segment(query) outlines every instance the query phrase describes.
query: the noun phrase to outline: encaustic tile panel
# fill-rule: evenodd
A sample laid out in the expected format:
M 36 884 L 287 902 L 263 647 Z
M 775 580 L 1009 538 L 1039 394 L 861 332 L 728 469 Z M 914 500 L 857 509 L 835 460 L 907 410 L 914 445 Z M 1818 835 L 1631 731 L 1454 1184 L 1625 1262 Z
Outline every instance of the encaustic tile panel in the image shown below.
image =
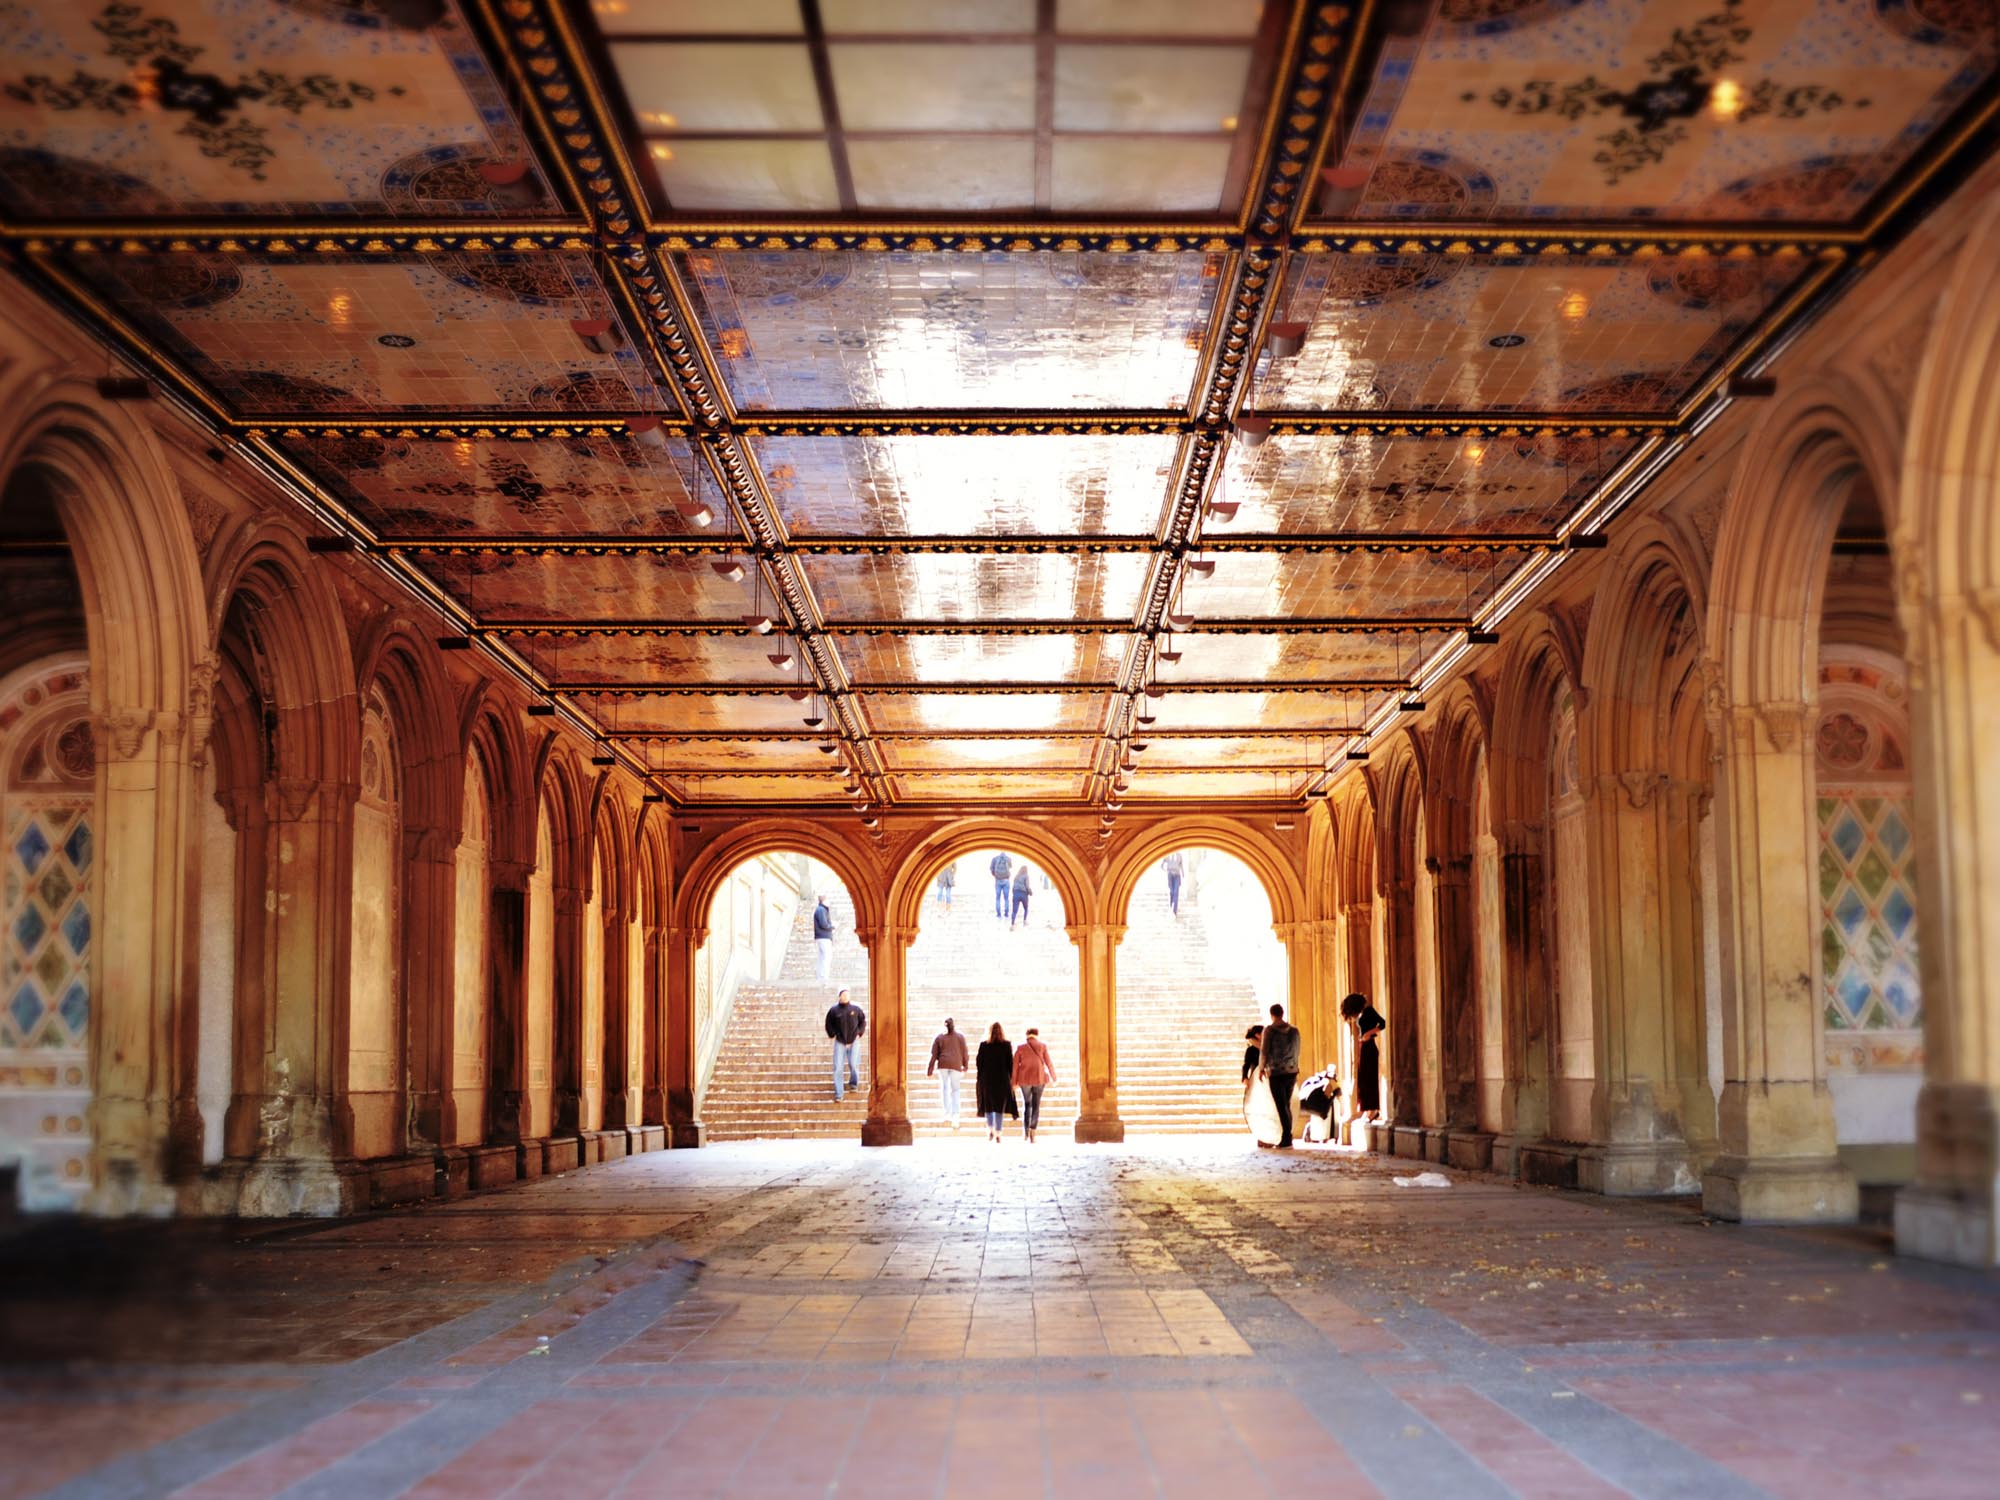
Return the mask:
M 1435 254 L 1341 255 L 1312 253 L 1292 257 L 1285 296 L 1288 318 L 1311 325 L 1304 351 L 1296 358 L 1266 363 L 1255 397 L 1261 409 L 1543 412 L 1671 414 L 1754 324 L 1814 263 L 1801 256 L 1625 260 L 1535 255 L 1512 257 Z
M 927 683 L 1005 681 L 1046 683 L 1107 682 L 1115 676 L 1125 656 L 1126 637 L 1070 635 L 953 635 L 935 633 L 897 636 L 843 637 L 838 644 L 857 686 L 883 681 Z
M 1251 692 L 1177 693 L 1170 691 L 1158 699 L 1145 700 L 1160 729 L 1212 729 L 1225 733 L 1234 728 L 1284 729 L 1308 734 L 1329 733 L 1361 722 L 1367 695 L 1303 690 L 1274 690 Z
M 1027 537 L 1096 534 L 1151 536 L 1158 524 L 1178 443 L 1177 437 L 1064 435 L 1013 436 L 912 435 L 882 438 L 770 437 L 751 440 L 782 519 L 792 536 L 958 535 Z
M 345 500 L 361 519 L 386 537 L 477 538 L 494 534 L 597 534 L 640 537 L 683 534 L 722 535 L 731 530 L 728 514 L 711 483 L 702 496 L 715 518 L 705 531 L 694 527 L 681 514 L 688 503 L 689 445 L 673 438 L 665 450 L 653 450 L 618 431 L 580 431 L 570 436 L 536 441 L 478 438 L 430 439 L 354 434 L 313 434 L 285 440 L 283 445 L 330 491 Z
M 1986 0 L 1718 0 L 1676 5 L 1623 0 L 1446 0 L 1430 28 L 1387 42 L 1323 205 L 1334 216 L 1366 219 L 1763 220 L 1826 223 L 1855 219 L 1994 70 L 2000 42 L 2000 11 Z
M 650 554 L 635 556 L 507 554 L 418 555 L 419 564 L 483 621 L 540 620 L 553 616 L 581 622 L 621 620 L 657 621 L 701 620 L 735 625 L 755 609 L 753 575 L 747 571 L 741 581 L 719 577 L 706 557 Z M 768 611 L 769 590 L 763 596 Z
M 805 802 L 841 800 L 838 772 L 828 772 L 809 776 L 703 776 L 698 773 L 668 775 L 669 783 L 685 800 L 709 803 L 736 801 L 776 802 Z
M 965 772 L 960 774 L 915 776 L 902 773 L 893 777 L 895 794 L 900 801 L 947 801 L 960 802 L 1032 799 L 1042 801 L 1074 800 L 1083 794 L 1083 779 L 1078 776 Z
M 1335 436 L 1273 434 L 1260 449 L 1235 447 L 1219 497 L 1241 506 L 1230 524 L 1209 523 L 1211 534 L 1278 532 L 1287 534 L 1416 533 L 1536 533 L 1552 531 L 1638 446 L 1640 438 L 1528 431 L 1509 437 L 1482 435 L 1444 439 L 1366 433 Z
M 869 697 L 866 712 L 871 726 L 884 731 L 933 731 L 974 736 L 984 731 L 1086 731 L 1100 728 L 1107 707 L 1104 693 L 942 694 L 911 693 Z
M 947 770 L 968 768 L 1025 769 L 1081 773 L 1089 769 L 1095 741 L 957 738 L 949 740 L 878 741 L 878 748 L 886 765 L 893 770 Z
M 703 331 L 719 353 L 732 402 L 741 410 L 962 409 L 1180 409 L 1187 403 L 1223 260 L 1208 254 L 737 252 L 680 256 L 680 272 L 695 292 Z
M 1196 630 L 1171 636 L 1171 649 L 1180 655 L 1178 662 L 1160 662 L 1156 671 L 1160 681 L 1244 681 L 1281 683 L 1287 681 L 1324 681 L 1336 679 L 1382 680 L 1401 675 L 1417 658 L 1417 636 L 1411 632 L 1399 638 L 1387 633 L 1302 635 L 1262 634 L 1211 634 Z
M 773 740 L 669 740 L 631 742 L 633 749 L 652 765 L 671 767 L 676 773 L 697 773 L 703 771 L 763 771 L 818 776 L 840 773 L 843 765 L 838 756 L 821 755 L 812 742 Z
M 436 24 L 402 27 L 381 8 L 333 0 L 134 0 L 130 3 L 15 0 L 0 9 L 0 202 L 14 215 L 33 218 L 312 214 L 460 219 L 545 216 L 558 210 L 496 81 L 455 7 L 446 7 Z
M 76 264 L 114 305 L 242 416 L 281 413 L 325 415 L 432 410 L 618 411 L 649 414 L 674 409 L 647 373 L 587 256 L 560 253 L 440 254 L 404 261 L 322 258 L 283 264 L 250 263 L 211 255 L 96 256 Z M 587 346 L 577 323 L 616 345 L 608 353 Z
M 617 732 L 639 734 L 672 734 L 678 732 L 792 731 L 807 727 L 802 722 L 807 706 L 782 695 L 703 695 L 697 692 L 682 695 L 658 694 L 624 698 L 603 700 L 600 720 Z
M 710 683 L 787 685 L 797 679 L 797 652 L 773 635 L 545 635 L 507 634 L 506 642 L 552 681 L 671 686 Z M 791 654 L 792 662 L 780 666 L 769 659 L 774 654 Z
M 1210 554 L 1215 567 L 1208 578 L 1191 580 L 1183 586 L 1182 599 L 1197 617 L 1299 619 L 1464 617 L 1520 565 L 1523 553 L 1454 551 L 1303 553 L 1299 554 L 1228 552 Z
M 1019 554 L 907 553 L 886 555 L 812 555 L 800 562 L 829 620 L 1127 619 L 1134 615 L 1150 561 L 1145 554 Z

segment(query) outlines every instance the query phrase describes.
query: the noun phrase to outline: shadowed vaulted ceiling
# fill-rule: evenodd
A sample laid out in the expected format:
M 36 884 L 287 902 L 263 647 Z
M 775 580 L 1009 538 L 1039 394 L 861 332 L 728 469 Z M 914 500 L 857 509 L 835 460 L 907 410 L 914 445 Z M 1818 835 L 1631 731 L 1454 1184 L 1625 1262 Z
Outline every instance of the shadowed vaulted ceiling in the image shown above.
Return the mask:
M 0 210 L 21 272 L 305 506 L 433 601 L 444 634 L 466 633 L 683 802 L 1096 803 L 1196 798 L 1291 802 L 1317 790 L 1608 519 L 1776 349 L 1991 146 L 2000 17 L 1969 0 L 1416 0 L 1324 5 L 1205 0 L 12 0 L 0 5 Z

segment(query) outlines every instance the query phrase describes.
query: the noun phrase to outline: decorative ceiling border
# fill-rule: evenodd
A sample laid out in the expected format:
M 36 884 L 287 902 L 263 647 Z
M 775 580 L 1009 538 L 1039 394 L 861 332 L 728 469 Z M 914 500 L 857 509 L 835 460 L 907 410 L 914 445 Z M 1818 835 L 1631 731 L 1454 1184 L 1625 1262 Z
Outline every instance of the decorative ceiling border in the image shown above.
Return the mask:
M 458 537 L 383 537 L 378 544 L 385 550 L 430 555 L 639 556 L 648 555 L 747 555 L 757 551 L 739 538 L 709 536 L 621 537 L 594 535 L 489 535 L 473 539 Z M 913 536 L 903 537 L 791 537 L 784 548 L 792 556 L 885 556 L 901 554 L 1013 555 L 1018 554 L 1152 554 L 1159 545 L 1152 536 L 1090 536 L 1058 537 Z M 1558 535 L 1398 534 L 1293 535 L 1248 533 L 1203 538 L 1201 552 L 1278 554 L 1551 551 L 1567 545 Z
M 831 638 L 918 635 L 1012 636 L 1135 634 L 1136 628 L 1130 619 L 1032 620 L 826 621 L 813 627 L 813 634 Z M 1465 616 L 1302 618 L 1287 616 L 1204 619 L 1199 626 L 1201 633 L 1274 635 L 1443 633 L 1465 630 L 1473 622 Z M 626 636 L 637 637 L 714 636 L 763 634 L 751 626 L 732 620 L 569 620 L 524 618 L 483 620 L 476 627 L 483 634 L 552 637 Z
M 1047 682 L 950 680 L 933 682 L 862 682 L 846 691 L 886 697 L 927 696 L 1029 696 L 1099 694 L 1115 689 L 1115 681 Z M 800 691 L 794 683 L 670 683 L 559 681 L 550 683 L 551 691 L 576 698 L 796 697 Z M 1403 678 L 1299 680 L 1173 680 L 1157 683 L 1155 691 L 1168 695 L 1208 695 L 1245 692 L 1266 693 L 1288 691 L 1334 694 L 1405 691 L 1411 684 Z

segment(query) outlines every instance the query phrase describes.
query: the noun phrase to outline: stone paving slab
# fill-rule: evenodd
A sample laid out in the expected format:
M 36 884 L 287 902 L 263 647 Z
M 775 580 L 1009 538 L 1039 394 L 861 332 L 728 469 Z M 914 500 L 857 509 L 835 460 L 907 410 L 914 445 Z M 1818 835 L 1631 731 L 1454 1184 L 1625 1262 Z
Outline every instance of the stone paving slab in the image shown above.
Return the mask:
M 1603 1200 L 1455 1172 L 1449 1190 L 1396 1188 L 1402 1165 L 1328 1148 L 1278 1156 L 1230 1139 L 1081 1147 L 957 1140 L 877 1153 L 842 1143 L 748 1143 L 642 1156 L 470 1198 L 350 1221 L 281 1224 L 32 1224 L 0 1245 L 0 1500 L 18 1496 L 789 1495 L 1390 1496 L 1990 1496 L 2000 1396 L 2000 1279 L 1893 1259 L 1880 1232 L 1751 1230 L 1707 1221 L 1690 1201 Z

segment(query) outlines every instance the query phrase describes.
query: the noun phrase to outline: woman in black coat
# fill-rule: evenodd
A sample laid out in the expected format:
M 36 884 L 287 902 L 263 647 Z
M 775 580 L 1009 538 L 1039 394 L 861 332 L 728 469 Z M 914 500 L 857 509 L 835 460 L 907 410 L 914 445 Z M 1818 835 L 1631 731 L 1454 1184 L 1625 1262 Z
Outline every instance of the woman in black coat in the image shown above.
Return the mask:
M 1001 1138 L 1003 1116 L 1017 1116 L 1018 1110 L 1012 1083 L 1014 1046 L 1005 1039 L 1001 1024 L 995 1021 L 990 1030 L 989 1039 L 979 1045 L 975 1061 L 977 1107 L 986 1119 L 990 1140 L 998 1142 Z
M 1353 1029 L 1356 1044 L 1355 1087 L 1354 1103 L 1361 1121 L 1371 1121 L 1379 1117 L 1380 1105 L 1379 1072 L 1379 1039 L 1386 1026 L 1386 1021 L 1364 995 L 1356 993 L 1347 996 L 1341 1004 L 1340 1013 Z

